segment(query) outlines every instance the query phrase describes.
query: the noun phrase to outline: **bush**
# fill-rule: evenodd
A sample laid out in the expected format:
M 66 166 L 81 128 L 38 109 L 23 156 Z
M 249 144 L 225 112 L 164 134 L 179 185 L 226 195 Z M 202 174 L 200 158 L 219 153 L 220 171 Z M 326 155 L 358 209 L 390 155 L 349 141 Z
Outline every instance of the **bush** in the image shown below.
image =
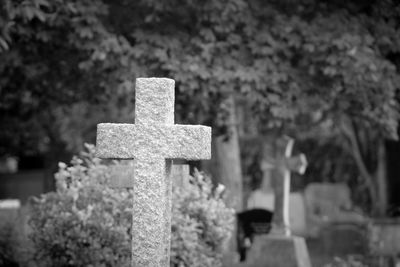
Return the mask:
M 203 266 L 221 266 L 223 250 L 227 244 L 229 239 L 229 235 L 233 229 L 233 210 L 228 209 L 222 200 L 221 196 L 223 189 L 222 184 L 214 190 L 210 179 L 199 172 L 195 172 L 188 185 L 183 188 L 173 188 L 173 204 L 171 258 L 171 266 L 177 267 L 184 266 L 198 267 Z
M 104 161 L 94 157 L 94 146 L 87 145 L 87 151 L 81 153 L 80 157 L 74 157 L 69 168 L 65 163 L 60 163 L 56 179 L 57 192 L 47 193 L 38 198 L 32 200 L 32 209 L 29 223 L 31 228 L 30 238 L 33 244 L 33 261 L 39 266 L 130 266 L 130 257 L 132 197 L 132 190 L 124 189 L 113 189 L 109 187 L 109 181 L 117 175 L 122 166 L 130 168 L 129 163 L 116 161 Z M 233 227 L 233 211 L 225 206 L 222 200 L 220 190 L 214 190 L 208 177 L 197 172 L 185 190 L 174 188 L 173 193 L 172 243 L 171 248 L 171 266 L 220 266 L 223 246 L 228 239 Z

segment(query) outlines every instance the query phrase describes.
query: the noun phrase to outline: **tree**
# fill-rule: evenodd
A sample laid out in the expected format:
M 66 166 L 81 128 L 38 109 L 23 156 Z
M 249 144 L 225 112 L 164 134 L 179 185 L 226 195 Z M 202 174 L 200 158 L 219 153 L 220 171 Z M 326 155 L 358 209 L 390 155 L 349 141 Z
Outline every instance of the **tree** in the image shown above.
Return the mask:
M 147 73 L 160 75 L 169 74 L 177 80 L 182 102 L 186 102 L 184 115 L 186 119 L 196 117 L 199 113 L 222 133 L 226 133 L 228 119 L 224 101 L 232 95 L 243 95 L 251 103 L 254 116 L 260 123 L 260 132 L 273 130 L 279 134 L 288 133 L 298 136 L 311 135 L 315 138 L 336 137 L 344 137 L 343 149 L 349 148 L 356 165 L 368 188 L 372 203 L 376 203 L 373 213 L 382 214 L 384 210 L 383 178 L 374 177 L 375 167 L 380 165 L 378 173 L 382 173 L 382 158 L 376 155 L 383 155 L 382 148 L 374 148 L 374 144 L 381 144 L 384 138 L 396 138 L 398 106 L 395 96 L 399 79 L 395 58 L 398 53 L 399 39 L 397 14 L 384 11 L 398 9 L 394 2 L 388 1 L 377 3 L 373 1 L 364 2 L 320 1 L 287 1 L 273 2 L 253 1 L 249 3 L 241 1 L 204 2 L 200 7 L 193 2 L 170 1 L 161 3 L 149 1 L 144 4 L 148 10 L 138 27 L 133 27 L 130 43 L 135 43 L 134 49 L 139 63 L 146 66 Z M 368 163 L 360 150 L 369 150 L 379 163 Z M 362 148 L 359 139 L 354 131 L 365 136 Z
M 47 155 L 47 167 L 53 170 L 63 153 L 80 151 L 84 140 L 93 139 L 96 122 L 109 118 L 116 120 L 126 120 L 131 110 L 131 100 L 126 92 L 131 90 L 128 77 L 132 72 L 133 62 L 129 60 L 130 45 L 124 38 L 109 31 L 101 18 L 107 14 L 107 6 L 100 1 L 93 0 L 73 2 L 67 1 L 28 0 L 16 1 L 5 0 L 0 5 L 0 77 L 1 100 L 0 105 L 0 123 L 7 126 L 0 134 L 0 153 L 3 155 L 8 153 L 13 155 L 43 153 Z M 124 106 L 118 110 L 114 106 Z M 48 177 L 50 181 L 52 174 Z
M 258 1 L 228 0 L 218 1 L 204 0 L 201 5 L 192 1 L 171 0 L 163 1 L 117 1 L 85 0 L 78 3 L 65 1 L 29 0 L 16 3 L 8 0 L 3 6 L 1 46 L 8 51 L 1 53 L 0 67 L 2 95 L 1 108 L 5 118 L 20 128 L 8 132 L 2 148 L 19 147 L 23 140 L 33 140 L 33 149 L 46 140 L 56 140 L 73 147 L 92 133 L 96 122 L 107 117 L 123 121 L 129 119 L 131 99 L 125 97 L 132 94 L 130 81 L 136 76 L 168 76 L 176 79 L 177 93 L 177 122 L 213 125 L 215 136 L 231 137 L 234 104 L 226 105 L 228 99 L 244 98 L 248 101 L 254 118 L 259 124 L 259 133 L 271 131 L 295 135 L 300 138 L 308 137 L 322 139 L 331 142 L 332 138 L 345 137 L 344 148 L 349 148 L 361 175 L 367 183 L 373 203 L 378 198 L 375 183 L 383 180 L 374 178 L 374 166 L 383 165 L 366 163 L 366 154 L 360 151 L 370 151 L 375 156 L 380 149 L 370 149 L 384 138 L 396 136 L 398 112 L 395 96 L 398 81 L 399 43 L 397 4 L 393 1 L 316 1 L 312 0 Z M 35 126 L 38 138 L 15 138 L 14 133 Z M 80 121 L 82 114 L 88 117 L 88 125 L 70 126 Z M 119 114 L 111 114 L 116 104 L 127 107 Z M 235 172 L 232 186 L 242 178 Z M 238 154 L 239 150 L 232 147 L 239 142 L 232 142 L 231 151 Z M 34 117 L 32 109 L 40 115 Z M 77 128 L 83 130 L 71 134 Z

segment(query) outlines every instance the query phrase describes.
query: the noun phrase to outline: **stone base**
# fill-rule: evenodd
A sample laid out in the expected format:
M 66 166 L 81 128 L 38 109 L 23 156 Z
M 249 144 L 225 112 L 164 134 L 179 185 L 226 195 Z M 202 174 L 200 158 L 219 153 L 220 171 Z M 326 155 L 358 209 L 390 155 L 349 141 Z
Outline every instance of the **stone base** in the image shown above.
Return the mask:
M 304 238 L 292 236 L 286 237 L 287 236 L 269 235 L 264 235 L 262 236 L 256 236 L 252 245 L 246 257 L 248 261 L 241 266 L 256 267 L 311 267 L 311 264 L 308 252 Z

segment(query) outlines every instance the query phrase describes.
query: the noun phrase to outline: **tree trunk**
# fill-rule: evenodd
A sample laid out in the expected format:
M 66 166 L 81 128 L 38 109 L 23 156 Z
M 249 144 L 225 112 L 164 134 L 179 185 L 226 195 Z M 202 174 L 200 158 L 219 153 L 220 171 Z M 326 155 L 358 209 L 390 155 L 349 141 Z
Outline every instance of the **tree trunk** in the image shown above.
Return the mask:
M 236 114 L 234 98 L 232 96 L 228 99 L 229 113 L 229 121 L 228 130 L 230 134 L 228 140 L 225 136 L 220 136 L 213 138 L 213 160 L 216 165 L 215 177 L 217 182 L 223 184 L 226 188 L 226 203 L 237 211 L 241 211 L 243 207 L 243 200 L 242 175 L 240 155 L 240 151 L 238 133 L 236 122 Z
M 375 215 L 382 217 L 386 215 L 388 200 L 387 176 L 386 167 L 386 151 L 384 139 L 380 139 L 378 143 L 377 154 L 377 168 L 375 176 L 376 180 L 377 188 L 377 202 L 375 206 Z
M 234 99 L 232 95 L 227 101 L 229 112 L 228 126 L 229 138 L 225 136 L 213 136 L 212 143 L 212 159 L 202 166 L 212 174 L 213 181 L 224 185 L 226 189 L 224 197 L 225 197 L 225 203 L 237 212 L 242 211 L 243 207 L 243 196 L 242 175 L 240 153 L 239 141 L 237 125 L 237 119 Z M 223 266 L 228 267 L 232 266 L 238 261 L 239 257 L 237 251 L 237 226 L 235 223 L 235 228 L 233 231 L 227 250 L 223 255 Z
M 366 183 L 367 187 L 371 200 L 371 204 L 372 214 L 375 215 L 376 211 L 376 204 L 378 200 L 378 194 L 376 188 L 375 181 L 374 183 L 375 178 L 368 170 L 364 161 L 361 151 L 360 142 L 357 137 L 354 127 L 353 123 L 350 118 L 343 116 L 341 123 L 341 129 L 344 134 L 348 139 L 350 143 L 350 147 L 351 153 L 355 161 L 357 167 L 361 175 L 364 179 Z

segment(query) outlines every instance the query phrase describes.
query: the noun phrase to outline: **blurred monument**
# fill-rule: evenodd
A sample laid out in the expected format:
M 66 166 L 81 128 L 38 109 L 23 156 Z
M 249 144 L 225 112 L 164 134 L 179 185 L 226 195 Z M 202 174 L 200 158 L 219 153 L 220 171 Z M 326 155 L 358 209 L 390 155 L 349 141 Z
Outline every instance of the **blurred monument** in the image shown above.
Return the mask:
M 271 176 L 264 175 L 265 180 L 262 184 L 261 190 L 270 191 L 271 185 L 273 189 L 273 205 L 269 202 L 268 207 L 273 207 L 274 214 L 273 215 L 271 231 L 269 235 L 259 235 L 254 237 L 253 243 L 249 251 L 246 262 L 241 266 L 250 266 L 254 267 L 258 266 L 291 267 L 311 267 L 310 260 L 305 242 L 303 238 L 291 235 L 289 217 L 290 172 L 293 171 L 303 174 L 307 165 L 306 157 L 302 154 L 295 156 L 291 155 L 294 143 L 294 140 L 286 136 L 276 139 L 274 143 L 269 143 L 264 146 L 262 168 L 264 172 L 271 170 Z M 259 193 L 259 196 L 255 195 L 249 202 L 255 201 L 263 195 Z

